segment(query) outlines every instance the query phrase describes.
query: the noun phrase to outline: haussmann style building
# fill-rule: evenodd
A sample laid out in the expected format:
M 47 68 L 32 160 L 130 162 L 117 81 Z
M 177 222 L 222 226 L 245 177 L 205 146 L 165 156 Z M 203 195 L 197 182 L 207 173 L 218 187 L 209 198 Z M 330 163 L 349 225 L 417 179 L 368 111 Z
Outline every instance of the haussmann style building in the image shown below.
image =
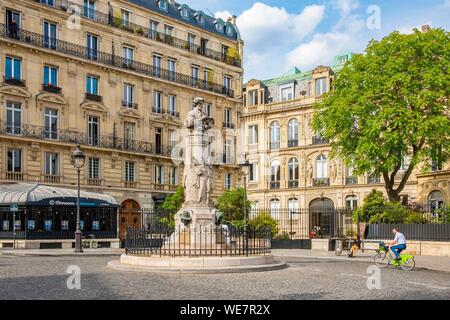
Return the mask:
M 275 219 L 286 221 L 294 219 L 288 212 L 302 210 L 312 210 L 325 207 L 353 209 L 363 202 L 364 197 L 374 189 L 385 192 L 382 177 L 369 175 L 361 176 L 354 175 L 351 168 L 345 166 L 342 160 L 331 160 L 329 156 L 330 148 L 328 141 L 315 133 L 310 126 L 313 113 L 313 104 L 332 87 L 333 80 L 341 67 L 351 58 L 353 54 L 345 54 L 335 58 L 331 66 L 320 66 L 310 71 L 300 71 L 297 67 L 280 76 L 266 80 L 250 80 L 244 86 L 244 105 L 241 117 L 241 125 L 245 130 L 244 150 L 250 163 L 248 182 L 249 195 L 257 212 L 271 212 Z M 450 202 L 450 165 L 441 162 L 437 157 L 431 160 L 431 172 L 427 174 L 420 174 L 420 169 L 412 174 L 401 195 L 403 204 L 413 203 L 428 204 L 436 207 Z M 316 224 L 326 230 L 329 221 L 319 221 L 321 217 L 312 215 L 309 219 L 314 221 L 298 221 L 298 227 L 302 227 L 302 232 L 296 232 L 299 237 L 307 237 L 311 227 Z M 397 184 L 408 167 L 406 157 L 396 180 Z M 287 225 L 293 226 L 291 221 Z
M 243 45 L 234 16 L 226 21 L 214 18 L 202 11 L 168 0 L 2 0 L 0 4 L 0 68 L 2 75 L 0 90 L 0 184 L 21 183 L 69 189 L 77 188 L 77 172 L 72 162 L 71 153 L 78 144 L 86 155 L 86 160 L 81 172 L 81 189 L 85 192 L 97 193 L 112 197 L 122 209 L 117 216 L 118 237 L 123 238 L 126 226 L 145 224 L 145 217 L 140 209 L 154 209 L 181 184 L 183 167 L 180 161 L 183 141 L 183 120 L 191 109 L 193 99 L 199 96 L 205 99 L 205 112 L 215 119 L 215 135 L 211 140 L 211 154 L 215 164 L 214 186 L 216 195 L 223 193 L 223 189 L 235 187 L 238 179 L 235 151 L 236 131 L 238 127 L 237 111 L 241 108 L 242 94 L 242 67 Z M 46 232 L 73 231 L 73 225 L 59 220 L 26 222 L 24 210 L 19 209 L 20 231 L 31 230 Z M 0 219 L 0 234 L 11 232 L 13 224 L 11 215 L 1 214 Z

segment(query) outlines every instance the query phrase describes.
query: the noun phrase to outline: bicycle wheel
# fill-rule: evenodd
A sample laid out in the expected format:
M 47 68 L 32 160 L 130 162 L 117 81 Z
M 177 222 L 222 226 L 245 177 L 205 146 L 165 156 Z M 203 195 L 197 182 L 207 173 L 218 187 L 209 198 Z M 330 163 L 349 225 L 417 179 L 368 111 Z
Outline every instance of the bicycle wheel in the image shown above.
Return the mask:
M 400 266 L 401 269 L 405 271 L 410 271 L 414 269 L 415 267 L 415 262 L 414 258 L 409 258 L 404 261 L 402 261 L 402 264 Z
M 374 256 L 374 262 L 378 267 L 383 268 L 387 267 L 389 263 L 389 255 L 385 252 L 380 252 Z

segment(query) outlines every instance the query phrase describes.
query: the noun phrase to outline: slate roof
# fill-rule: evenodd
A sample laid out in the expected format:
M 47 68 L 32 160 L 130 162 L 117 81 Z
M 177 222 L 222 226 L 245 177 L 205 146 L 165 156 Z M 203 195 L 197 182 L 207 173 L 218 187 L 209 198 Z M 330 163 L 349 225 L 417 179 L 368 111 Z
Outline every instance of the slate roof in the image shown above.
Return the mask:
M 158 0 L 127 0 L 129 2 L 153 11 L 158 13 L 191 25 L 196 27 L 232 40 L 239 40 L 239 32 L 236 27 L 232 24 L 224 21 L 224 26 L 231 26 L 233 31 L 231 35 L 227 34 L 224 30 L 224 33 L 217 31 L 215 24 L 216 19 L 208 15 L 202 11 L 204 15 L 205 19 L 204 25 L 199 24 L 195 16 L 198 11 L 188 7 L 188 16 L 189 16 L 187 20 L 182 17 L 179 8 L 186 5 L 174 2 L 172 3 L 167 0 L 168 9 L 167 12 L 164 11 L 159 8 Z

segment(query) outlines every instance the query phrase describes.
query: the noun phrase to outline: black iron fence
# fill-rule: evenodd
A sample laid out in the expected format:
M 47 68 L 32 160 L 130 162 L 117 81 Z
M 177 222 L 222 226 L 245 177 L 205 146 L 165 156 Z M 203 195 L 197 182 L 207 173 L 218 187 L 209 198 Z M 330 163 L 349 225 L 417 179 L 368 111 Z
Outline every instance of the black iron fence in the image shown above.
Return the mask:
M 125 243 L 126 254 L 130 255 L 145 256 L 188 256 L 192 257 L 199 256 L 237 256 L 264 255 L 270 253 L 271 249 L 271 232 L 270 228 L 260 227 L 237 228 L 228 224 L 221 224 L 223 225 L 192 228 L 167 228 L 162 226 L 150 228 L 139 228 L 131 227 L 127 228 Z
M 55 8 L 60 9 L 71 14 L 78 12 L 74 12 L 75 8 L 80 8 L 80 15 L 83 17 L 105 25 L 107 25 L 153 40 L 187 51 L 235 66 L 240 67 L 241 65 L 241 59 L 238 57 L 225 54 L 221 52 L 210 49 L 205 46 L 200 46 L 179 38 L 127 21 L 115 16 L 85 7 L 67 0 L 54 0 L 49 3 L 42 0 L 34 0 L 35 2 L 39 2 Z
M 173 82 L 180 84 L 229 96 L 234 98 L 234 90 L 223 85 L 204 80 L 201 80 L 188 75 L 168 70 L 155 66 L 125 58 L 117 55 L 95 50 L 95 55 L 92 49 L 87 47 L 35 33 L 27 30 L 21 29 L 14 33 L 10 32 L 5 24 L 0 24 L 0 36 L 6 38 L 21 42 L 38 47 L 49 49 L 76 57 L 101 63 L 123 69 L 129 70 L 151 77 Z

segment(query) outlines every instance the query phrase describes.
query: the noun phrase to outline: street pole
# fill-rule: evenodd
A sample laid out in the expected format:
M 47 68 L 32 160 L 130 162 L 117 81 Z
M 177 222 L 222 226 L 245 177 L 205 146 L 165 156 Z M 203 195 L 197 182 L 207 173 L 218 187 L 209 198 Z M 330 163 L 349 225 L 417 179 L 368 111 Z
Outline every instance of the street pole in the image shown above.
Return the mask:
M 13 212 L 13 250 L 15 250 L 16 246 L 16 230 L 15 225 L 16 215 L 14 210 Z
M 244 174 L 244 242 L 246 255 L 248 256 L 248 242 L 247 223 L 247 198 L 246 191 L 247 193 L 246 182 L 246 174 Z
M 83 252 L 81 244 L 81 239 L 82 233 L 81 235 L 80 218 L 80 168 L 78 168 L 77 171 L 77 181 L 78 179 L 77 188 L 77 218 L 76 222 L 75 241 L 75 253 L 81 253 Z

